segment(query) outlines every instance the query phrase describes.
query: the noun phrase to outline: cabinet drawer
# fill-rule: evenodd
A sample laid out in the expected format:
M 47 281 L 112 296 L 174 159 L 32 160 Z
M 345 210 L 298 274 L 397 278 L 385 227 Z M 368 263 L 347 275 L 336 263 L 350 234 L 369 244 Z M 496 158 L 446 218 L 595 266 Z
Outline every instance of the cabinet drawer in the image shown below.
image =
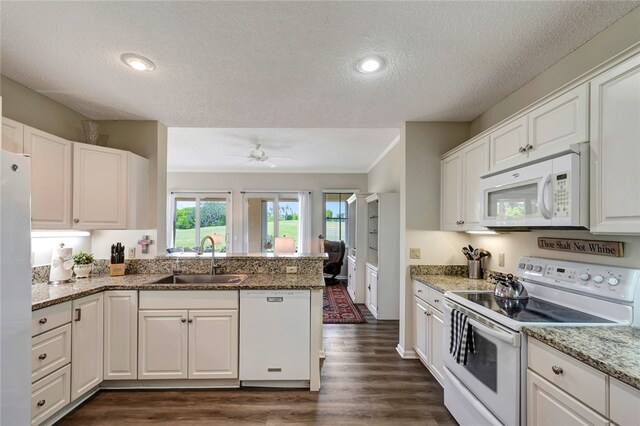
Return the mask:
M 565 354 L 534 339 L 529 339 L 528 354 L 528 362 L 529 368 L 560 388 L 580 400 L 588 406 L 602 414 L 606 414 L 607 384 L 607 376 L 603 373 L 596 370 Z
M 640 416 L 640 390 L 632 387 L 613 378 L 610 378 L 610 417 L 612 421 L 621 426 L 630 426 L 638 423 Z
M 426 285 L 416 280 L 413 280 L 413 292 L 415 296 L 421 299 L 426 302 L 428 301 L 429 287 Z
M 32 382 L 39 380 L 48 374 L 67 364 L 71 361 L 71 324 L 55 329 L 32 338 L 31 360 L 32 372 L 31 376 Z
M 70 366 L 67 365 L 32 385 L 31 420 L 31 425 L 38 425 L 61 409 L 70 402 Z
M 139 309 L 237 309 L 239 294 L 237 290 L 171 291 L 170 290 L 164 291 L 139 291 Z
M 32 312 L 31 335 L 34 336 L 53 329 L 67 323 L 71 323 L 71 302 L 70 301 L 48 307 Z
M 443 312 L 443 308 L 444 294 L 434 289 L 430 288 L 428 294 L 428 303 L 441 312 Z

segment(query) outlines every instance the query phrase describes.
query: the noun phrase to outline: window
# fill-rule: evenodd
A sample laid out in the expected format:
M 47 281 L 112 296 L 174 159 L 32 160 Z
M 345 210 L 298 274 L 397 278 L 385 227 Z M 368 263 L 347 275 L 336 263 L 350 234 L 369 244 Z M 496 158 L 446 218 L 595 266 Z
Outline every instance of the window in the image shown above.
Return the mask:
M 348 236 L 348 206 L 347 201 L 353 192 L 348 193 L 324 193 L 324 209 L 325 213 L 324 230 L 324 235 L 326 240 L 335 241 L 339 241 L 344 240 L 347 245 L 349 245 Z
M 245 244 L 249 253 L 272 253 L 276 237 L 282 236 L 293 237 L 295 242 L 296 251 L 298 251 L 300 240 L 299 235 L 300 223 L 300 203 L 297 193 L 245 193 Z
M 231 198 L 230 193 L 202 193 L 198 194 L 188 193 L 173 193 L 171 197 L 172 219 L 171 234 L 173 251 L 190 251 L 198 248 L 202 237 L 212 233 L 222 234 L 223 243 L 216 245 L 216 252 L 225 252 L 229 249 L 228 244 L 231 239 Z M 207 244 L 205 251 L 211 251 L 211 247 Z

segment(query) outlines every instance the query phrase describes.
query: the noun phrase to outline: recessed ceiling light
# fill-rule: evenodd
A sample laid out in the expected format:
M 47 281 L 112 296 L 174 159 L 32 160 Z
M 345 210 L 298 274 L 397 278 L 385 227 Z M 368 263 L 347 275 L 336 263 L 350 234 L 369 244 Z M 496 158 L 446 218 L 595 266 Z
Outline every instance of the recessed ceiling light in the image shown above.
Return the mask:
M 149 59 L 142 56 L 130 53 L 126 53 L 121 56 L 121 60 L 126 64 L 136 70 L 141 71 L 151 71 L 155 69 L 155 64 Z
M 378 56 L 370 56 L 362 59 L 357 63 L 356 68 L 359 72 L 367 74 L 376 72 L 380 70 L 384 67 L 385 63 L 384 59 Z

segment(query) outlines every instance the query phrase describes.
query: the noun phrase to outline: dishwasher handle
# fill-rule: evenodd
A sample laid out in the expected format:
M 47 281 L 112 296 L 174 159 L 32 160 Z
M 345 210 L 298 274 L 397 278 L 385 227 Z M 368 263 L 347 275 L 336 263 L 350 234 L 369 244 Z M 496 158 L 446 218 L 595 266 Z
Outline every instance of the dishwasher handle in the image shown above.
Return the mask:
M 283 302 L 284 300 L 284 298 L 282 297 L 267 297 L 267 302 Z

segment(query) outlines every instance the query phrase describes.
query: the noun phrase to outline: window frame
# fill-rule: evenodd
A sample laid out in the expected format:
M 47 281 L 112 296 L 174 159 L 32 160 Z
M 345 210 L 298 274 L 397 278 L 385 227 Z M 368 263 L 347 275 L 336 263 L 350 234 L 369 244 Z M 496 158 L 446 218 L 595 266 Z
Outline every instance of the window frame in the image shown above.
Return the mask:
M 233 253 L 233 195 L 231 190 L 220 190 L 218 191 L 172 191 L 169 193 L 168 216 L 167 225 L 168 247 L 175 247 L 175 238 L 176 230 L 175 225 L 176 203 L 176 199 L 187 198 L 194 198 L 196 207 L 195 212 L 195 220 L 196 224 L 195 231 L 195 239 L 196 245 L 199 245 L 202 237 L 200 234 L 200 203 L 202 199 L 213 198 L 222 198 L 226 199 L 226 253 Z
M 242 221 L 243 225 L 243 251 L 248 254 L 249 250 L 249 235 L 248 216 L 249 212 L 248 201 L 251 198 L 272 198 L 274 212 L 279 212 L 280 199 L 284 199 L 285 203 L 290 198 L 295 198 L 299 204 L 300 208 L 300 201 L 298 195 L 300 191 L 290 191 L 286 190 L 282 191 L 262 191 L 258 190 L 248 191 L 241 191 L 243 198 L 243 217 Z M 273 226 L 274 238 L 279 237 L 280 233 L 279 224 L 280 220 L 278 215 L 274 214 L 274 224 Z M 298 253 L 299 249 L 300 236 L 298 236 L 298 243 L 296 246 L 296 253 Z M 300 217 L 303 212 L 298 211 Z M 262 254 L 267 252 L 261 251 Z
M 345 205 L 345 217 L 338 219 L 344 220 L 345 226 L 345 235 L 341 240 L 345 241 L 345 245 L 349 247 L 351 242 L 348 240 L 349 232 L 348 225 L 349 227 L 348 216 L 348 205 L 347 201 L 352 194 L 360 193 L 360 191 L 356 189 L 323 189 L 322 206 L 322 235 L 327 239 L 327 219 L 326 215 L 327 209 L 327 195 L 336 195 L 345 196 L 345 200 L 340 200 L 340 202 L 344 201 Z

